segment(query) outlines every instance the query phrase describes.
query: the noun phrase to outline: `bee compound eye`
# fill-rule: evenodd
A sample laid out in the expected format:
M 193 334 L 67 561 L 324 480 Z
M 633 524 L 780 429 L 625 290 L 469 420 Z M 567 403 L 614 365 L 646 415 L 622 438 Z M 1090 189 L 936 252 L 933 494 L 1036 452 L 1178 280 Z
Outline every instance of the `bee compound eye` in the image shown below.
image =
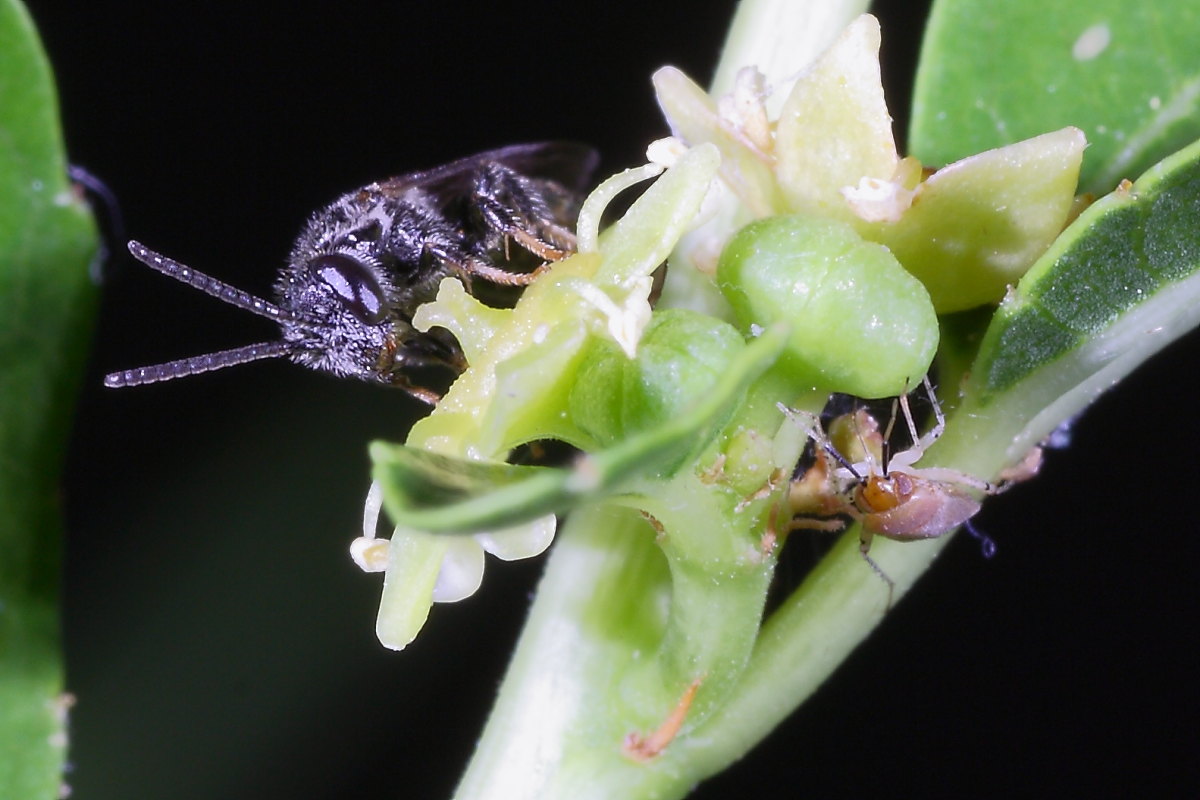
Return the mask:
M 381 287 L 369 268 L 352 256 L 335 253 L 317 257 L 309 263 L 316 275 L 329 286 L 340 299 L 348 311 L 361 321 L 368 324 L 377 324 L 383 321 L 387 315 L 385 296 Z

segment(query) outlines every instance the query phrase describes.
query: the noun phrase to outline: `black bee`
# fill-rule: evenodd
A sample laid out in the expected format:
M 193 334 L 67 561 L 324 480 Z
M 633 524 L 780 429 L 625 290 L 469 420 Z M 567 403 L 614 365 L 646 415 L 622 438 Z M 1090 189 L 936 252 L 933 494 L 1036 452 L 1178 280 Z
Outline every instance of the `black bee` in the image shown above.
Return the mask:
M 107 375 L 104 384 L 113 388 L 163 381 L 265 358 L 286 357 L 299 364 L 331 373 L 398 387 L 429 403 L 437 402 L 438 394 L 410 383 L 407 369 L 440 366 L 460 373 L 466 364 L 455 340 L 440 328 L 421 334 L 410 325 L 415 308 L 433 299 L 440 281 L 449 275 L 461 278 L 470 290 L 473 277 L 498 285 L 520 286 L 531 282 L 544 263 L 561 259 L 575 251 L 575 238 L 570 226 L 598 157 L 594 150 L 579 144 L 552 142 L 505 147 L 369 185 L 344 195 L 309 218 L 276 282 L 273 304 L 156 253 L 131 240 L 130 253 L 148 266 L 233 305 L 279 322 L 282 339 Z

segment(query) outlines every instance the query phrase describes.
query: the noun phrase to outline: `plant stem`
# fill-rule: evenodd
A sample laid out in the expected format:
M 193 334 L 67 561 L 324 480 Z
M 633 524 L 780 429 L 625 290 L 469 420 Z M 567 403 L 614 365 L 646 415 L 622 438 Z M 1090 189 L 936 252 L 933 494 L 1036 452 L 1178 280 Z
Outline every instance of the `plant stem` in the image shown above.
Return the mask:
M 664 600 L 670 584 L 665 561 L 656 547 L 650 526 L 633 511 L 609 505 L 594 505 L 575 512 L 561 531 L 497 701 L 471 763 L 456 792 L 458 800 L 624 796 L 616 788 L 645 780 L 644 770 L 620 753 L 624 731 L 615 723 L 627 706 L 611 690 L 624 670 L 655 650 L 664 625 L 663 613 L 653 599 Z

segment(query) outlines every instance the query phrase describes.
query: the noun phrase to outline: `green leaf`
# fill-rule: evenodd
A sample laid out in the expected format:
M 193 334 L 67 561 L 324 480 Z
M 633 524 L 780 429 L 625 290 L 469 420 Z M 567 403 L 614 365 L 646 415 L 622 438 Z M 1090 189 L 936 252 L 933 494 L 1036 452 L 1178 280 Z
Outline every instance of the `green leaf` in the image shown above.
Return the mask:
M 1200 150 L 1199 141 L 1151 169 L 1134 184 L 1123 187 L 1088 208 L 1030 270 L 997 311 L 985 335 L 965 388 L 966 404 L 956 415 L 962 440 L 975 439 L 975 446 L 1001 451 L 1012 464 L 1062 422 L 1080 411 L 1098 394 L 1162 348 L 1200 323 Z
M 480 462 L 434 453 L 418 448 L 375 441 L 369 448 L 374 465 L 374 477 L 383 487 L 386 507 L 396 524 L 419 530 L 470 533 L 496 526 L 504 526 L 553 510 L 556 505 L 568 503 L 567 470 L 521 466 L 498 462 Z
M 95 293 L 88 279 L 88 263 L 96 248 L 94 225 L 79 195 L 68 182 L 51 71 L 28 14 L 16 0 L 0 1 L 0 375 L 4 375 L 4 390 L 0 392 L 0 588 L 0 753 L 0 797 L 29 798 L 59 797 L 66 740 L 61 658 L 59 653 L 57 600 L 61 526 L 57 504 L 58 478 L 69 428 L 71 408 L 85 353 Z
M 1082 190 L 1100 195 L 1200 136 L 1200 6 L 1192 0 L 1161 0 L 1151 3 L 1132 3 L 1125 0 L 1063 0 L 1051 3 L 1021 0 L 985 4 L 971 0 L 942 0 L 936 3 L 928 26 L 917 75 L 909 141 L 911 152 L 926 164 L 941 165 L 995 147 L 1068 126 L 1083 128 L 1089 142 L 1080 183 Z
M 725 423 L 748 386 L 774 362 L 782 347 L 787 331 L 775 328 L 747 347 L 708 392 L 688 410 L 652 430 L 630 437 L 610 449 L 581 457 L 572 469 L 541 468 L 468 460 L 437 454 L 409 446 L 375 442 L 371 447 L 375 478 L 383 488 L 385 505 L 394 522 L 405 527 L 428 532 L 469 533 L 511 525 L 549 513 L 565 511 L 598 494 L 615 491 L 630 478 L 671 468 L 686 456 L 705 446 Z

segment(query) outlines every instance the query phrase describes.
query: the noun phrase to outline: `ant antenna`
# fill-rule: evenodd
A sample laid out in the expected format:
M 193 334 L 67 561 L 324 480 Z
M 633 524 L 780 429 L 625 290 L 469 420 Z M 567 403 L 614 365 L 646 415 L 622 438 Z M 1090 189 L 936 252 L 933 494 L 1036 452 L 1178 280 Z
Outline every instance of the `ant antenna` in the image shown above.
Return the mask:
M 197 374 L 253 361 L 290 355 L 296 351 L 296 344 L 283 340 L 260 343 L 145 367 L 111 373 L 104 378 L 104 385 L 110 388 L 122 388 L 158 382 Z M 297 317 L 272 303 L 225 283 L 151 250 L 135 241 L 130 241 L 127 246 L 134 257 L 153 269 L 238 308 L 280 322 L 293 321 Z
M 981 531 L 969 520 L 963 521 L 963 527 L 970 536 L 979 542 L 981 554 L 985 559 L 990 559 L 997 553 L 997 546 L 994 540 L 989 536 Z
M 782 403 L 777 403 L 776 406 L 784 415 L 793 420 L 800 422 L 800 416 L 808 417 L 810 423 L 806 428 L 807 437 L 812 440 L 815 446 L 819 446 L 831 456 L 857 480 L 862 483 L 863 477 L 854 467 L 834 446 L 823 433 L 818 417 L 807 412 L 802 412 L 794 410 Z
M 823 445 L 824 450 L 830 455 L 858 481 L 863 482 L 864 478 L 844 456 L 835 448 L 831 442 L 825 441 Z

